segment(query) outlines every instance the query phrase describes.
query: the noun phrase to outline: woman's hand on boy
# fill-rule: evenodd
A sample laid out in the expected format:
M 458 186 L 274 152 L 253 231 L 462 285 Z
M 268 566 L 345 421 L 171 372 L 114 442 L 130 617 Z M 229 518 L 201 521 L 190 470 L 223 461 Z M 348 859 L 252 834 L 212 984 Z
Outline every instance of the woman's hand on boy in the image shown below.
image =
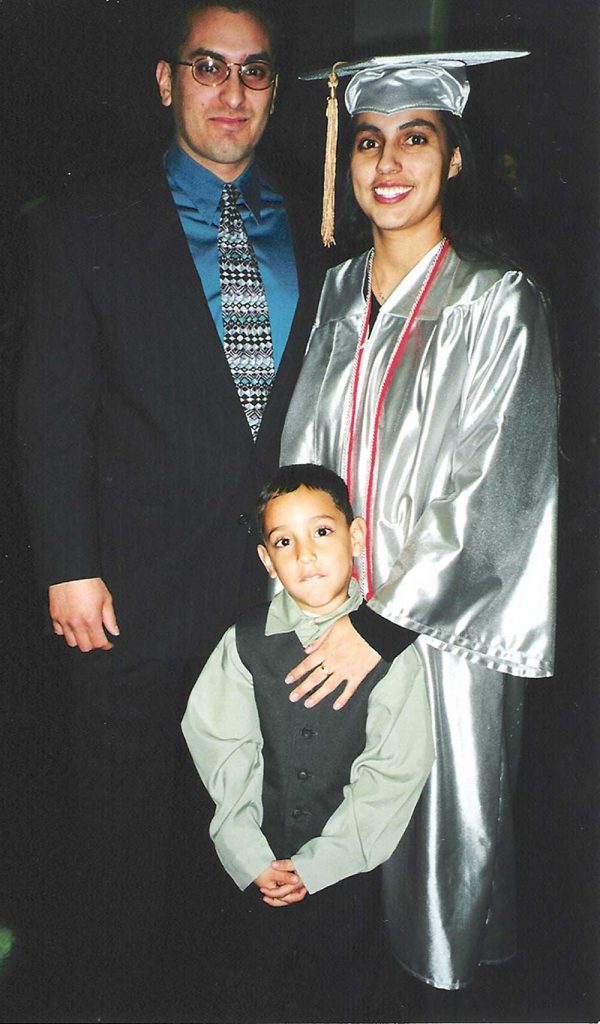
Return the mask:
M 309 672 L 309 676 L 289 694 L 292 702 L 298 701 L 309 692 L 309 698 L 304 702 L 307 708 L 313 707 L 345 682 L 344 688 L 333 704 L 335 711 L 343 708 L 365 677 L 380 660 L 380 656 L 357 632 L 347 615 L 336 621 L 333 625 L 319 640 L 305 648 L 308 656 L 286 676 L 285 681 L 288 685 L 296 682 Z M 314 689 L 318 682 L 322 684 Z
M 263 872 L 255 879 L 254 883 L 260 890 L 263 896 L 263 901 L 274 907 L 287 906 L 303 900 L 307 891 L 291 860 L 274 861 L 271 866 Z

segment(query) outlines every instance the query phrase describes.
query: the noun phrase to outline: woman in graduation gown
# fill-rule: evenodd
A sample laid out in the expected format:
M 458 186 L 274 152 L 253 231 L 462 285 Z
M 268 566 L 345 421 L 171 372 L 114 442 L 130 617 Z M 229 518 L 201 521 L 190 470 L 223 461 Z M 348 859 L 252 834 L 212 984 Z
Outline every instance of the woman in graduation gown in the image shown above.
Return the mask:
M 468 96 L 467 65 L 521 54 L 512 52 L 378 59 L 342 68 L 337 74 L 353 73 L 344 98 L 354 122 L 350 172 L 354 196 L 372 231 L 372 248 L 329 272 L 284 432 L 281 462 L 322 462 L 347 479 L 355 512 L 368 520 L 368 548 L 358 570 L 368 605 L 339 622 L 286 681 L 296 683 L 310 669 L 310 677 L 294 689 L 293 699 L 321 700 L 347 681 L 335 705 L 341 708 L 379 656 L 390 658 L 415 641 L 425 664 L 436 746 L 436 764 L 404 840 L 382 870 L 385 911 L 394 957 L 411 972 L 436 988 L 457 989 L 470 982 L 478 963 L 500 963 L 515 954 L 514 853 L 511 796 L 519 751 L 525 678 L 551 676 L 553 664 L 556 473 L 556 397 L 547 312 L 542 294 L 523 272 L 491 254 L 473 226 L 472 155 L 460 117 Z

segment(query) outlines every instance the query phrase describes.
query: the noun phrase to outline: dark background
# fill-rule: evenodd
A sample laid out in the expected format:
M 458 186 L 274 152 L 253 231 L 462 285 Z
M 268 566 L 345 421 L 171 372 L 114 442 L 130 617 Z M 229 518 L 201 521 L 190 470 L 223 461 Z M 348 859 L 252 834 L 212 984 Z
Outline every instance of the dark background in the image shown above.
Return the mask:
M 531 48 L 527 60 L 473 70 L 467 121 L 478 143 L 479 162 L 490 179 L 489 198 L 553 300 L 560 353 L 562 424 L 558 657 L 555 679 L 530 683 L 522 770 L 517 797 L 521 950 L 516 962 L 463 997 L 450 998 L 435 1011 L 390 992 L 389 1020 L 592 1021 L 599 1017 L 598 782 L 598 357 L 600 294 L 598 287 L 599 8 L 595 0 L 447 0 L 443 48 Z M 68 1019 L 52 983 L 55 961 L 60 961 L 60 908 L 51 901 L 61 869 L 61 836 L 57 834 L 64 763 L 61 717 L 62 687 L 50 641 L 43 639 L 43 610 L 34 584 L 14 465 L 12 397 L 18 348 L 21 223 L 27 206 L 77 180 L 165 148 L 170 133 L 170 115 L 159 106 L 154 80 L 153 26 L 164 0 L 0 0 L 2 139 L 0 205 L 1 313 L 0 471 L 2 483 L 0 757 L 3 821 L 0 845 L 5 863 L 0 884 L 0 1000 L 2 1021 Z M 402 33 L 402 18 L 373 27 L 368 45 L 355 35 L 355 4 L 347 0 L 279 2 L 284 29 L 284 76 L 278 107 L 263 147 L 265 160 L 292 179 L 319 181 L 324 132 L 324 90 L 317 85 L 295 83 L 295 72 L 357 55 L 431 49 L 427 36 Z M 517 162 L 516 188 L 499 169 L 506 152 Z M 396 0 L 399 14 L 409 0 Z

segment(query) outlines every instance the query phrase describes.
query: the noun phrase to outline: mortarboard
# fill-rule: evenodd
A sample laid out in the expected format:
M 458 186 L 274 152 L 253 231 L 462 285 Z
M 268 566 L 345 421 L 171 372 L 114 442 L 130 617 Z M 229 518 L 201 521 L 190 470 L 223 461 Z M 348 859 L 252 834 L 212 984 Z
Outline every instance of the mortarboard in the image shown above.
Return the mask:
M 304 73 L 299 77 L 303 80 L 328 80 L 329 96 L 327 104 L 327 136 L 325 158 L 323 213 L 321 232 L 324 244 L 328 246 L 334 243 L 333 229 L 334 225 L 335 172 L 337 140 L 337 86 L 339 76 L 352 76 L 345 93 L 345 104 L 350 115 L 367 111 L 390 114 L 406 109 L 423 109 L 444 110 L 461 117 L 470 91 L 466 67 L 526 56 L 529 51 L 504 50 L 500 51 L 468 51 L 376 57 L 354 62 L 338 62 L 331 68 Z

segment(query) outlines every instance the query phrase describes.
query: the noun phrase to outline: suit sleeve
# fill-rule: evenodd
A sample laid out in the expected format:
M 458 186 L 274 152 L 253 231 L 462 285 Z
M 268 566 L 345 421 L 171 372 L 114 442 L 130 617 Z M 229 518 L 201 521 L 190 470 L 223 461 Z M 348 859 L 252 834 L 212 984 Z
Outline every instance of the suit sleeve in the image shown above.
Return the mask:
M 262 738 L 252 679 L 238 657 L 234 626 L 225 635 L 206 664 L 191 693 L 182 725 L 182 730 L 198 772 L 216 807 L 210 827 L 210 834 L 222 864 L 239 888 L 243 890 L 274 861 L 274 855 L 261 830 L 263 770 Z
M 99 348 L 100 332 L 92 301 L 82 281 L 76 254 L 70 250 L 49 209 L 41 208 L 31 214 L 29 275 L 26 284 L 25 317 L 19 382 L 17 416 L 20 469 L 35 558 L 41 583 L 46 586 L 54 583 L 102 575 L 98 543 L 94 423 L 101 383 Z

